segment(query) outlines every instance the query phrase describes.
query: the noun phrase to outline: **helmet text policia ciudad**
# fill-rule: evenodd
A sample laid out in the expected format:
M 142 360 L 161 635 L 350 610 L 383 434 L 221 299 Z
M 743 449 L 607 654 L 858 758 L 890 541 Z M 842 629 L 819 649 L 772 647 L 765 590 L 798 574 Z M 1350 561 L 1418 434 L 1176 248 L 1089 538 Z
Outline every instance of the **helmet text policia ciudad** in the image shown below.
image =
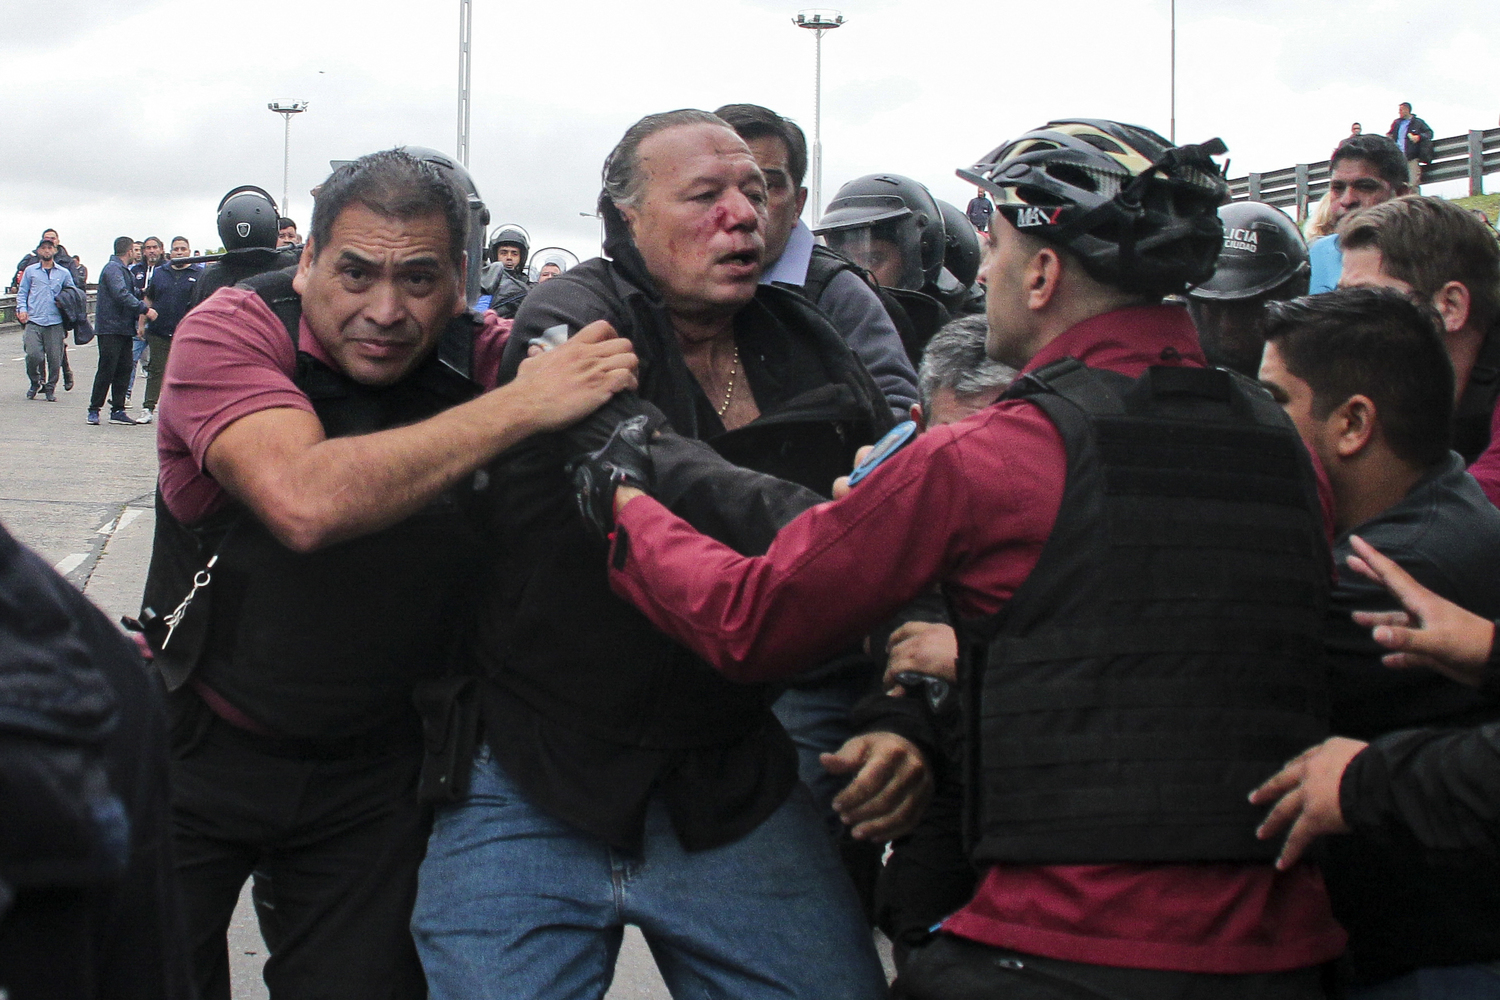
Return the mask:
M 958 175 L 995 195 L 996 209 L 1016 229 L 1070 252 L 1096 280 L 1132 293 L 1161 296 L 1181 293 L 1211 277 L 1224 235 L 1216 210 L 1228 197 L 1222 168 L 1211 159 L 1227 150 L 1221 139 L 1176 147 L 1150 129 L 1099 119 L 1056 120 L 1004 144 Z

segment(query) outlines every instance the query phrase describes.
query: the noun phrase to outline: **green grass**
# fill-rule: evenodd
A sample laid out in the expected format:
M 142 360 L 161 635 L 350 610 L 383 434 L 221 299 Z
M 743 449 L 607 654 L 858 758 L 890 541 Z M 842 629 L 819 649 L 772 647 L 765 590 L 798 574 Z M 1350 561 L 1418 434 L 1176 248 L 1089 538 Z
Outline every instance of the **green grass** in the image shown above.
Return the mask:
M 1476 208 L 1485 212 L 1493 223 L 1500 215 L 1500 193 L 1452 199 L 1453 203 L 1465 208 Z

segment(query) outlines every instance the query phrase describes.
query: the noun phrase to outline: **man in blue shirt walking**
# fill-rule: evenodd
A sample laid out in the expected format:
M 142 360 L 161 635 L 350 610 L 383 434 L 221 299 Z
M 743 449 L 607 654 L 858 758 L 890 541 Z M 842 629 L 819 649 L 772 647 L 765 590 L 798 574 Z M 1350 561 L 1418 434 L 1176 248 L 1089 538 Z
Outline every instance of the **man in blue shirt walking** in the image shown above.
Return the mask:
M 29 386 L 26 398 L 34 400 L 39 390 L 45 390 L 45 400 L 56 402 L 55 389 L 62 367 L 64 331 L 61 316 L 55 304 L 56 295 L 65 287 L 76 287 L 70 272 L 55 262 L 56 248 L 54 241 L 44 236 L 36 251 L 38 260 L 23 271 L 17 295 L 17 319 L 24 324 L 23 342 Z
M 149 322 L 155 320 L 158 314 L 137 296 L 134 278 L 128 268 L 133 246 L 132 238 L 123 236 L 114 241 L 114 253 L 101 272 L 99 279 L 95 327 L 100 356 L 87 416 L 88 424 L 100 424 L 99 413 L 108 391 L 111 411 L 110 422 L 133 425 L 137 422 L 125 410 L 125 396 L 133 361 L 131 349 L 136 333 L 137 317 L 144 315 Z

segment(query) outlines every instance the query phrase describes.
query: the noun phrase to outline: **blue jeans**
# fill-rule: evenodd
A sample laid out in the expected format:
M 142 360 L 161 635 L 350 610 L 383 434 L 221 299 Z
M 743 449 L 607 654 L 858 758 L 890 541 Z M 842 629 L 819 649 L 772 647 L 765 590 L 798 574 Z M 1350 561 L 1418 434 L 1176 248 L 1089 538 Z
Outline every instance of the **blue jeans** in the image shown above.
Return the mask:
M 1495 1000 L 1500 997 L 1500 963 L 1491 962 L 1449 966 L 1424 967 L 1369 987 L 1350 989 L 1347 993 L 1348 1000 Z
M 648 807 L 642 856 L 627 856 L 534 807 L 482 746 L 476 758 L 468 800 L 438 811 L 420 878 L 412 927 L 433 1000 L 598 1000 L 609 988 L 625 924 L 638 925 L 674 998 L 876 1000 L 885 996 L 885 979 L 854 895 L 803 788 L 745 837 L 725 846 L 697 852 L 683 851 L 659 800 Z
M 145 339 L 132 339 L 132 360 L 129 378 L 126 391 L 128 395 L 132 393 L 141 357 L 149 344 Z
M 854 704 L 871 690 L 871 681 L 865 672 L 839 672 L 814 686 L 787 689 L 773 704 L 772 710 L 792 739 L 798 752 L 799 776 L 810 791 L 823 823 L 833 837 L 838 838 L 844 827 L 830 804 L 850 780 L 850 775 L 832 775 L 820 763 L 820 754 L 836 752 L 855 733 L 850 714 Z

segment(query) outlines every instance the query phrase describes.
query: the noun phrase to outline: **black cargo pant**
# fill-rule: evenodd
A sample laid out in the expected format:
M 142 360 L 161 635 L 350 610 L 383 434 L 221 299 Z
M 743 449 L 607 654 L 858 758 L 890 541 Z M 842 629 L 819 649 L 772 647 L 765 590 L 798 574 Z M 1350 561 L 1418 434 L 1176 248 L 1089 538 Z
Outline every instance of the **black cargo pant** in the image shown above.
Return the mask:
M 324 1000 L 424 1000 L 427 989 L 409 929 L 418 869 L 425 852 L 431 816 L 415 799 L 421 747 L 407 742 L 398 750 L 327 759 L 285 756 L 285 746 L 238 729 L 216 718 L 193 692 L 185 688 L 172 696 L 174 718 L 172 780 L 175 849 L 196 983 L 202 1000 L 230 1000 L 230 984 L 226 932 L 241 890 L 253 871 L 262 878 L 257 894 L 265 939 L 273 945 L 263 973 L 273 1000 L 315 997 Z
M 1230 975 L 1109 967 L 1041 957 L 1006 949 L 992 947 L 941 933 L 928 944 L 910 952 L 905 970 L 892 987 L 891 1000 L 1322 1000 L 1328 995 L 1324 983 L 1326 970 L 1321 966 L 1284 972 Z
M 93 384 L 89 409 L 96 412 L 101 409 L 108 394 L 111 411 L 124 410 L 127 385 L 133 365 L 132 347 L 134 336 L 102 334 L 96 337 L 99 351 L 99 364 Z

